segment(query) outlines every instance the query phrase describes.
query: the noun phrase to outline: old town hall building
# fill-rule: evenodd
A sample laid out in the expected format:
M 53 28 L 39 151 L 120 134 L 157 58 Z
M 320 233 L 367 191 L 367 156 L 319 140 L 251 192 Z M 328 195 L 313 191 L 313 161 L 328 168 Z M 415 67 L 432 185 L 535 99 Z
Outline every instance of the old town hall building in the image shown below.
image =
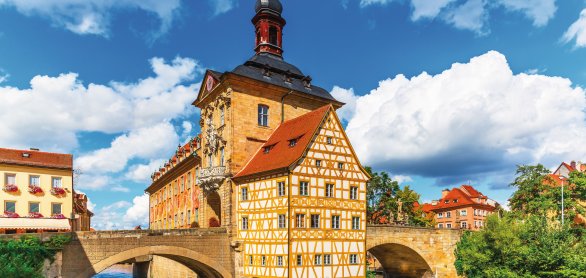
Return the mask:
M 153 182 L 146 190 L 150 197 L 150 229 L 167 229 L 225 227 L 232 237 L 237 277 L 365 277 L 366 203 L 366 182 L 370 178 L 360 164 L 335 112 L 344 104 L 335 99 L 325 90 L 312 84 L 312 79 L 283 59 L 283 28 L 286 23 L 281 14 L 283 9 L 279 0 L 257 0 L 253 22 L 255 28 L 256 54 L 242 65 L 224 73 L 207 70 L 199 94 L 193 104 L 202 110 L 200 124 L 202 134 L 177 149 L 176 154 L 152 176 Z

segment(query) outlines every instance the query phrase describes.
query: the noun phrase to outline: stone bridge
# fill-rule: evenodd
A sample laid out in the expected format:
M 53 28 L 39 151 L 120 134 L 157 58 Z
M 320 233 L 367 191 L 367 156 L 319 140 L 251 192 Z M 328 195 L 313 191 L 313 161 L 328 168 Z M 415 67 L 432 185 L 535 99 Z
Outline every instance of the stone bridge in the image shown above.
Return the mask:
M 234 274 L 234 263 L 229 235 L 224 228 L 212 228 L 208 229 L 160 231 L 125 231 L 103 232 L 81 232 L 73 233 L 73 241 L 65 247 L 62 253 L 61 275 L 65 278 L 89 278 L 115 264 L 122 263 L 135 263 L 143 260 L 148 261 L 149 257 L 156 256 L 164 257 L 180 263 L 197 273 L 199 277 L 220 278 L 232 278 Z
M 404 277 L 408 278 L 435 277 L 458 277 L 454 266 L 455 258 L 454 250 L 462 235 L 461 230 L 405 227 L 395 226 L 368 226 L 367 231 L 366 249 L 379 261 L 384 273 L 384 277 Z
M 235 251 L 230 237 L 225 228 L 212 228 L 206 229 L 151 231 L 120 231 L 82 232 L 72 233 L 73 239 L 63 250 L 58 259 L 58 271 L 63 278 L 89 278 L 113 265 L 121 263 L 132 263 L 148 267 L 154 255 L 175 261 L 195 272 L 201 277 L 212 278 L 236 278 Z M 426 277 L 457 277 L 454 265 L 455 258 L 454 253 L 455 247 L 461 236 L 460 230 L 418 228 L 394 226 L 367 226 L 366 250 L 380 262 L 379 269 L 383 277 L 417 278 Z M 41 234 L 41 238 L 47 238 L 52 234 Z M 18 235 L 11 235 L 11 239 Z

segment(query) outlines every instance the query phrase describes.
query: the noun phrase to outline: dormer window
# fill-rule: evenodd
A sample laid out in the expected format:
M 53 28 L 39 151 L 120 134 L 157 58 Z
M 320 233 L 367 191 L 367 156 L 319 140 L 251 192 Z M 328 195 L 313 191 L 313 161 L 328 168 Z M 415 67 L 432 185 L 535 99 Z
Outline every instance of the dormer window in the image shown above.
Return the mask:
M 444 202 L 445 204 L 449 204 L 449 200 L 445 200 Z
M 454 199 L 453 202 L 454 203 L 458 203 L 458 199 Z
M 297 139 L 293 139 L 289 140 L 289 147 L 295 147 L 297 143 Z
M 263 152 L 264 154 L 268 154 L 273 147 L 273 145 L 269 146 L 267 146 L 263 147 Z

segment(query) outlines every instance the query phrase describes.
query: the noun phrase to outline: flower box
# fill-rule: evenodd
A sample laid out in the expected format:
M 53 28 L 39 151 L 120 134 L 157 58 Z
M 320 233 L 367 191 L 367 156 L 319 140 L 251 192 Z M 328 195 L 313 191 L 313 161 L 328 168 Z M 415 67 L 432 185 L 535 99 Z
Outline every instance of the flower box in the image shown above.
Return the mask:
M 43 218 L 43 215 L 41 213 L 37 212 L 32 212 L 30 213 L 29 214 L 29 218 Z
M 64 195 L 66 193 L 64 189 L 63 188 L 55 187 L 51 189 L 51 194 L 56 195 Z
M 5 211 L 4 214 L 5 217 L 10 218 L 20 218 L 19 214 L 18 214 L 14 212 Z
M 40 186 L 36 185 L 30 185 L 28 189 L 29 193 L 34 194 L 39 194 L 43 193 L 43 191 Z
M 6 192 L 13 193 L 18 192 L 18 187 L 16 185 L 12 184 L 8 184 L 4 186 L 3 190 Z
M 62 214 L 55 214 L 51 217 L 54 219 L 66 219 L 66 217 Z

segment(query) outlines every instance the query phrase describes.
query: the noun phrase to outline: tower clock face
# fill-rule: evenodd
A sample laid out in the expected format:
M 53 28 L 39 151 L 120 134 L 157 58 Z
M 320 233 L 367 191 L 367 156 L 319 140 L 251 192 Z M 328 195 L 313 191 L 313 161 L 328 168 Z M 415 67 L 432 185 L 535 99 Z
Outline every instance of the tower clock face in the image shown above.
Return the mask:
M 206 82 L 206 88 L 209 93 L 213 88 L 214 84 L 214 78 L 213 80 L 212 76 L 208 76 Z

